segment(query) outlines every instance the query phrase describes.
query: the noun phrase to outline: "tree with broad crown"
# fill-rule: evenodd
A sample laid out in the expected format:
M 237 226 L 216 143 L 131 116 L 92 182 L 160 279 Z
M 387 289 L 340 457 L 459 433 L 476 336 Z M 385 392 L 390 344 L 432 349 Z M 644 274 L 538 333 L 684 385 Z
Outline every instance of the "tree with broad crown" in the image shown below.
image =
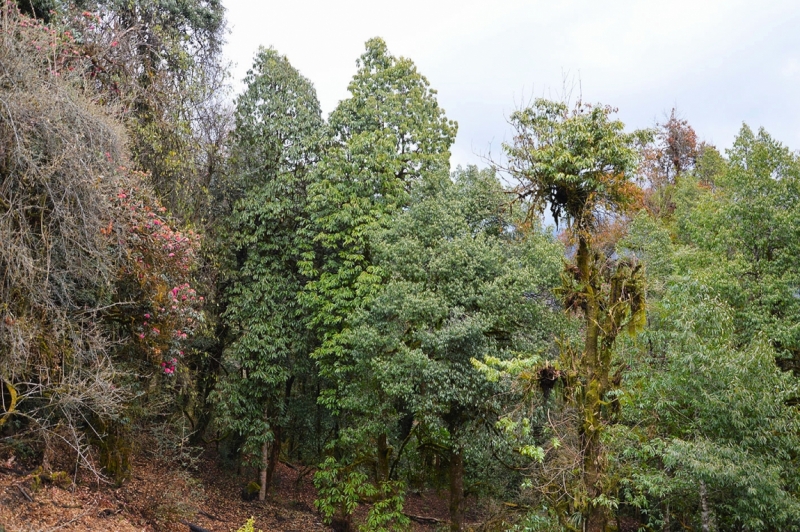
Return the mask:
M 561 248 L 549 235 L 535 230 L 524 236 L 517 225 L 523 220 L 509 209 L 506 194 L 492 169 L 456 169 L 452 180 L 446 175 L 433 176 L 415 189 L 411 205 L 395 217 L 389 227 L 373 237 L 376 262 L 388 275 L 385 285 L 356 320 L 351 335 L 362 379 L 347 384 L 350 397 L 361 397 L 366 419 L 383 405 L 404 405 L 379 420 L 389 433 L 392 474 L 425 462 L 422 457 L 409 461 L 408 455 L 429 455 L 433 448 L 447 465 L 450 486 L 450 530 L 463 530 L 465 489 L 471 484 L 465 473 L 476 454 L 485 451 L 474 442 L 494 435 L 494 423 L 501 408 L 502 383 L 485 379 L 472 360 L 512 358 L 515 353 L 537 353 L 545 350 L 558 320 L 543 302 L 532 296 L 558 281 Z

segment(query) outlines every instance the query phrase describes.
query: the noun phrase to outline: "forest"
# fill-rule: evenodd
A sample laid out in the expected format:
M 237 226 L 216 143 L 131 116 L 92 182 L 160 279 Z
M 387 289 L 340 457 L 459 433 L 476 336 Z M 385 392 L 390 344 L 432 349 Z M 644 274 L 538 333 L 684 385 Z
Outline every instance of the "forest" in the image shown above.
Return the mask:
M 36 485 L 119 487 L 133 481 L 140 456 L 166 470 L 192 470 L 202 458 L 230 474 L 252 506 L 276 498 L 278 468 L 304 469 L 315 491 L 312 511 L 329 530 L 370 532 L 417 530 L 423 517 L 408 511 L 409 498 L 434 492 L 447 507 L 435 530 L 533 531 L 800 531 L 800 155 L 763 130 L 744 125 L 725 151 L 705 142 L 676 109 L 651 129 L 629 131 L 610 104 L 534 98 L 507 117 L 514 136 L 483 166 L 451 167 L 451 150 L 459 125 L 438 104 L 436 91 L 410 58 L 395 56 L 380 37 L 367 41 L 344 100 L 325 118 L 313 86 L 277 49 L 260 48 L 238 94 L 233 94 L 222 47 L 227 29 L 222 0 L 3 0 L 0 41 L 0 474 L 13 477 L 21 466 L 31 483 L 13 492 L 32 500 Z M 184 530 L 195 514 L 188 510 L 149 524 L 149 530 Z

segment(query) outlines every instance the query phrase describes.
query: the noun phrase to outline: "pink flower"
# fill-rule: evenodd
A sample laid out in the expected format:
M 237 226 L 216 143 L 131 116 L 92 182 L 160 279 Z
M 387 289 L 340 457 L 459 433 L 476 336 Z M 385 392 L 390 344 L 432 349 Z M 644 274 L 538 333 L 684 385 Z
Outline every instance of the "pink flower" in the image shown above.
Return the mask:
M 173 253 L 169 253 L 168 255 L 169 257 L 173 257 L 176 255 Z
M 145 338 L 145 334 L 143 333 L 141 333 L 138 335 L 140 339 L 144 339 Z
M 145 313 L 144 316 L 147 320 L 148 319 L 152 316 L 148 313 Z

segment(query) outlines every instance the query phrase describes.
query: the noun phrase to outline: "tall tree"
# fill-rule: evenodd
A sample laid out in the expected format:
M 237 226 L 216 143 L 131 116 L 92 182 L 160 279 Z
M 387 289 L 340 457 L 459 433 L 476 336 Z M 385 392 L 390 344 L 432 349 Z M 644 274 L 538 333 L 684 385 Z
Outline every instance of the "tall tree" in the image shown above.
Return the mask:
M 500 384 L 485 379 L 472 361 L 486 359 L 506 360 L 518 353 L 534 354 L 545 351 L 555 332 L 556 317 L 545 303 L 530 295 L 541 292 L 556 282 L 560 265 L 560 247 L 546 234 L 534 231 L 524 235 L 518 224 L 524 221 L 509 210 L 506 193 L 492 171 L 471 167 L 454 172 L 454 181 L 440 175 L 417 187 L 410 207 L 394 219 L 389 228 L 376 235 L 374 248 L 377 264 L 388 277 L 385 285 L 359 318 L 351 336 L 363 380 L 347 386 L 367 389 L 349 395 L 371 395 L 373 402 L 366 407 L 373 411 L 382 404 L 401 405 L 406 412 L 395 410 L 393 419 L 382 420 L 390 435 L 392 471 L 401 471 L 402 452 L 424 454 L 434 449 L 449 466 L 451 531 L 462 530 L 464 514 L 465 467 L 486 440 L 481 434 L 492 434 L 501 406 Z M 413 460 L 406 467 L 419 464 L 424 460 Z
M 230 343 L 225 353 L 225 364 L 231 369 L 217 391 L 221 412 L 220 421 L 244 438 L 244 451 L 261 469 L 259 499 L 265 499 L 279 454 L 287 399 L 297 376 L 310 370 L 308 356 L 312 345 L 304 314 L 298 303 L 298 295 L 306 280 L 297 267 L 301 252 L 308 247 L 301 239 L 299 229 L 306 221 L 306 192 L 313 166 L 317 163 L 323 146 L 325 129 L 314 87 L 275 50 L 261 48 L 257 54 L 252 68 L 245 79 L 246 89 L 236 102 L 235 126 L 231 144 L 231 197 L 238 198 L 229 221 L 229 232 L 235 263 L 230 286 L 226 293 L 227 307 L 223 317 L 230 330 Z
M 366 43 L 366 50 L 357 63 L 359 69 L 349 86 L 350 98 L 342 101 L 329 118 L 334 141 L 316 170 L 317 177 L 309 188 L 309 223 L 307 231 L 315 246 L 304 256 L 303 271 L 310 279 L 303 299 L 312 316 L 311 324 L 321 343 L 314 353 L 321 375 L 328 382 L 321 401 L 335 413 L 350 409 L 355 398 L 347 396 L 346 383 L 360 378 L 349 342 L 352 316 L 371 299 L 383 280 L 381 272 L 375 267 L 370 234 L 388 223 L 392 215 L 408 204 L 410 186 L 428 173 L 449 169 L 449 149 L 456 134 L 456 125 L 446 118 L 426 80 L 409 59 L 392 57 L 382 39 L 375 38 Z M 370 441 L 376 450 L 379 480 L 387 480 L 387 439 L 384 428 L 372 425 L 361 431 L 359 447 Z M 346 418 L 341 417 L 340 426 L 347 425 Z
M 800 276 L 795 266 L 800 258 L 800 163 L 797 156 L 763 130 L 756 132 L 744 125 L 728 152 L 728 156 L 713 177 L 714 186 L 710 187 L 699 181 L 700 176 L 687 182 L 679 191 L 675 230 L 681 243 L 689 245 L 692 252 L 680 265 L 688 271 L 703 272 L 705 280 L 736 312 L 735 326 L 739 345 L 744 347 L 759 333 L 765 333 L 778 353 L 781 366 L 796 371 L 800 368 L 800 332 L 796 325 L 800 316 L 800 298 L 797 291 L 800 286 Z
M 613 494 L 605 473 L 606 458 L 602 438 L 615 413 L 608 408 L 621 368 L 615 366 L 613 356 L 616 337 L 626 329 L 634 332 L 644 324 L 645 290 L 641 266 L 631 259 L 607 257 L 594 243 L 595 231 L 602 218 L 623 214 L 636 205 L 642 194 L 631 179 L 637 163 L 636 144 L 648 138 L 646 133 L 627 134 L 621 121 L 611 119 L 612 108 L 578 103 L 572 111 L 567 104 L 539 99 L 533 105 L 512 114 L 511 122 L 516 132 L 512 143 L 504 146 L 509 161 L 508 172 L 521 182 L 516 193 L 532 203 L 532 213 L 541 212 L 549 205 L 555 222 L 566 221 L 568 234 L 575 247 L 574 262 L 566 265 L 562 278 L 561 294 L 568 310 L 583 317 L 583 347 L 574 350 L 564 341 L 560 361 L 565 381 L 567 402 L 578 413 L 575 429 L 579 436 L 577 482 L 557 497 L 556 507 L 566 526 L 576 528 L 568 518 L 575 511 L 581 516 L 579 529 L 601 532 L 607 529 Z M 571 502 L 564 508 L 564 500 Z
M 675 209 L 674 197 L 675 187 L 682 175 L 692 171 L 695 167 L 698 157 L 709 147 L 702 143 L 698 143 L 696 133 L 686 120 L 680 118 L 674 107 L 665 123 L 657 125 L 654 142 L 647 143 L 642 149 L 641 175 L 648 185 L 645 198 L 645 204 L 650 211 L 659 216 L 669 216 Z

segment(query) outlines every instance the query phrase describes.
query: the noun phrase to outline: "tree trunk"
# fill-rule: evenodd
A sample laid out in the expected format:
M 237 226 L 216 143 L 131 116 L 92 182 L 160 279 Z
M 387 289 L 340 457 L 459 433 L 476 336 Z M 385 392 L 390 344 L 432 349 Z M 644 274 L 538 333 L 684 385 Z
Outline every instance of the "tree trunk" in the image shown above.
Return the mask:
M 266 486 L 265 491 L 268 493 L 273 483 L 274 472 L 278 461 L 280 457 L 282 434 L 282 428 L 278 426 L 273 429 L 273 440 L 270 447 L 269 459 L 267 463 L 265 481 Z
M 463 453 L 463 449 L 459 448 L 451 451 L 450 464 L 450 502 L 449 506 L 450 520 L 450 528 L 451 532 L 459 532 L 462 530 L 464 517 L 464 501 L 463 478 L 464 472 Z
M 266 497 L 267 487 L 267 465 L 269 457 L 269 452 L 270 444 L 266 441 L 262 446 L 262 465 L 260 471 L 260 480 L 259 501 L 264 501 Z
M 386 433 L 382 433 L 377 440 L 377 467 L 376 476 L 378 482 L 384 482 L 389 480 L 389 461 L 390 449 L 389 447 Z
M 602 288 L 593 284 L 594 268 L 588 238 L 581 234 L 576 258 L 585 299 L 585 313 L 586 325 L 584 349 L 581 362 L 582 372 L 586 377 L 585 387 L 582 392 L 583 400 L 583 417 L 581 430 L 584 447 L 583 466 L 583 479 L 590 501 L 584 511 L 588 532 L 605 532 L 608 516 L 606 508 L 594 505 L 590 500 L 602 495 L 603 458 L 600 434 L 603 426 L 601 408 L 603 395 L 608 381 L 608 369 L 601 359 L 598 291 Z
M 259 472 L 259 483 L 261 487 L 258 491 L 258 500 L 262 501 L 267 498 L 267 465 L 269 462 L 269 440 L 266 440 L 261 447 L 261 469 Z M 269 432 L 271 428 L 269 421 L 269 406 L 264 409 L 264 421 L 267 425 L 267 432 Z M 274 435 L 272 440 L 275 441 Z
M 708 504 L 707 497 L 707 492 L 705 483 L 701 479 L 700 484 L 700 493 L 699 491 L 701 506 L 701 516 L 702 532 L 711 532 L 712 528 L 711 521 L 711 515 Z

